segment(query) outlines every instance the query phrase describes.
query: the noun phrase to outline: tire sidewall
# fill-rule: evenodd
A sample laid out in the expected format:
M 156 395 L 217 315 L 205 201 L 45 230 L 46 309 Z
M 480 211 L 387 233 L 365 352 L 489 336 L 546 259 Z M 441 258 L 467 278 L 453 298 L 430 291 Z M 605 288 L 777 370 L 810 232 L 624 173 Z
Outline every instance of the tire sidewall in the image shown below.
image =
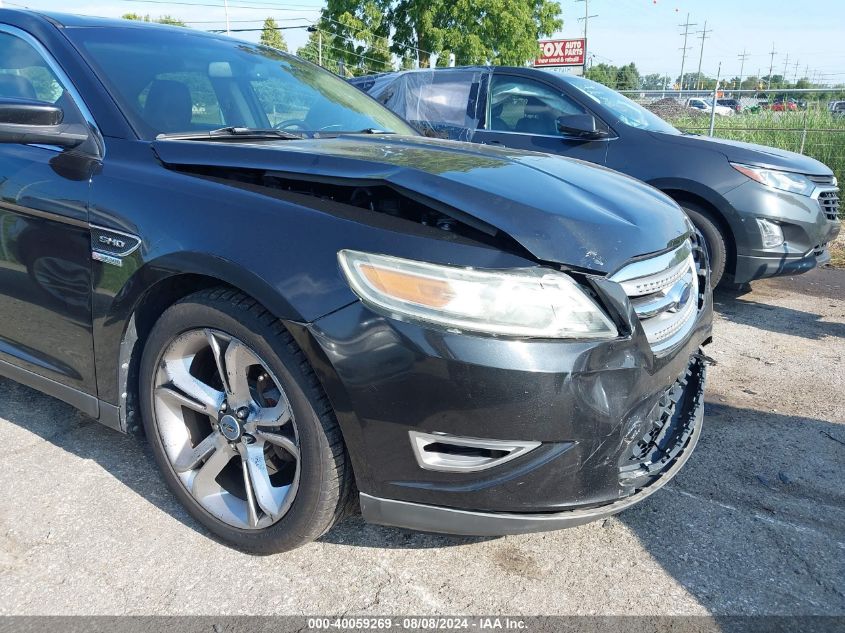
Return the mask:
M 326 469 L 331 466 L 324 461 L 328 445 L 318 416 L 308 397 L 309 383 L 294 352 L 283 342 L 275 337 L 272 328 L 246 310 L 236 318 L 223 309 L 191 301 L 176 304 L 165 312 L 151 331 L 142 356 L 140 374 L 140 398 L 145 431 L 156 460 L 167 483 L 191 515 L 221 538 L 256 553 L 273 553 L 292 549 L 323 534 L 325 526 L 314 526 L 313 519 L 322 500 Z M 300 480 L 296 496 L 287 512 L 277 523 L 259 530 L 249 530 L 233 527 L 213 516 L 196 501 L 176 474 L 165 452 L 155 417 L 154 394 L 154 381 L 162 355 L 173 338 L 186 331 L 204 327 L 219 330 L 239 339 L 253 350 L 280 381 L 291 406 L 297 430 L 300 454 Z
M 725 278 L 727 259 L 727 246 L 725 237 L 715 222 L 701 212 L 686 205 L 681 205 L 684 211 L 698 230 L 703 234 L 711 271 L 711 284 L 713 288 L 719 285 Z

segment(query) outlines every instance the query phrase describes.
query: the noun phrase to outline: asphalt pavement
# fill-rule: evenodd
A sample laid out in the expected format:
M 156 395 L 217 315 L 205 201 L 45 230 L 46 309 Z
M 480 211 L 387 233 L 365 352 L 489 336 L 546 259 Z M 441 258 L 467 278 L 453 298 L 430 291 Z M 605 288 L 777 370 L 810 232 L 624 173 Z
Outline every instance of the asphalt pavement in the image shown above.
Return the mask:
M 283 555 L 253 557 L 216 542 L 179 507 L 156 471 L 145 441 L 111 431 L 65 405 L 9 380 L 0 381 L 0 614 L 491 614 L 845 614 L 845 284 L 845 270 L 819 270 L 800 277 L 754 283 L 751 293 L 718 294 L 715 340 L 708 352 L 719 364 L 710 369 L 704 432 L 696 452 L 677 479 L 640 505 L 613 518 L 565 531 L 490 539 L 446 537 L 368 525 L 355 515 L 317 542 Z

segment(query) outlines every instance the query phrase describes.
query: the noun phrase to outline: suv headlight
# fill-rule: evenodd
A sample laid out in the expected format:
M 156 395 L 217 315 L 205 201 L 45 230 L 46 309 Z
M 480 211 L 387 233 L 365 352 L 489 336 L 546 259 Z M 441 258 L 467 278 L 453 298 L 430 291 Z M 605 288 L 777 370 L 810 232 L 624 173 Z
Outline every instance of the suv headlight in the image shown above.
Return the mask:
M 617 336 L 617 328 L 597 304 L 566 274 L 548 269 L 532 268 L 505 270 L 485 270 L 442 265 L 342 249 L 338 254 L 339 263 L 352 289 L 366 304 L 392 316 L 408 318 L 436 324 L 449 328 L 509 336 L 547 338 L 613 338 Z
M 809 196 L 813 192 L 815 185 L 811 180 L 804 175 L 795 172 L 791 172 L 768 169 L 736 163 L 730 163 L 734 169 L 755 181 L 767 186 L 786 191 Z

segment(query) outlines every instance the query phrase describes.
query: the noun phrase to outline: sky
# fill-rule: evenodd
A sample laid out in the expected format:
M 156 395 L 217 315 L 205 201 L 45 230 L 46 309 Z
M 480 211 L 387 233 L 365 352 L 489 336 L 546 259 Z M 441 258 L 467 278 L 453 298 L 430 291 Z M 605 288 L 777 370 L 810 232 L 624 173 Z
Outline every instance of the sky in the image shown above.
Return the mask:
M 588 52 L 594 63 L 612 63 L 618 65 L 635 62 L 641 74 L 656 73 L 667 74 L 674 78 L 680 75 L 684 24 L 689 13 L 690 33 L 685 71 L 694 73 L 698 68 L 701 42 L 699 38 L 706 22 L 707 31 L 701 71 L 714 77 L 721 61 L 721 76 L 733 77 L 739 75 L 741 68 L 740 53 L 747 52 L 743 75 L 768 73 L 774 46 L 774 74 L 782 74 L 786 65 L 786 78 L 809 76 L 828 83 L 845 83 L 845 0 L 588 0 L 590 17 L 588 28 Z M 156 16 L 168 14 L 188 22 L 190 27 L 206 30 L 225 28 L 224 0 L 0 0 L 1 5 L 11 8 L 26 6 L 36 9 L 112 17 L 132 12 Z M 231 29 L 259 28 L 265 17 L 272 16 L 283 26 L 304 26 L 315 20 L 323 3 L 319 0 L 228 0 Z M 558 37 L 580 37 L 583 33 L 584 2 L 560 0 L 564 26 Z M 284 30 L 285 37 L 293 51 L 305 42 L 308 34 L 302 29 Z M 233 36 L 253 41 L 258 39 L 258 32 L 232 32 Z

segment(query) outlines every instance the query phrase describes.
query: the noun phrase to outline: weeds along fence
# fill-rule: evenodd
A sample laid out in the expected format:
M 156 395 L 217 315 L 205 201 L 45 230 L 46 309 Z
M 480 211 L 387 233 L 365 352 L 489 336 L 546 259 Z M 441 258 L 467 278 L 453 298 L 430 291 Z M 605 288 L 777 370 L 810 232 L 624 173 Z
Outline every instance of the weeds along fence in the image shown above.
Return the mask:
M 845 182 L 845 92 L 828 90 L 725 91 L 719 93 L 716 103 L 730 104 L 732 100 L 739 103 L 741 110 L 728 115 L 711 116 L 711 110 L 700 111 L 685 106 L 689 99 L 705 100 L 712 108 L 713 93 L 696 91 L 648 91 L 624 92 L 627 96 L 648 108 L 682 131 L 690 133 L 709 135 L 712 117 L 713 125 L 712 135 L 716 137 L 759 144 L 800 153 L 821 161 L 833 170 L 840 182 Z M 839 101 L 844 103 L 838 110 L 835 104 Z

